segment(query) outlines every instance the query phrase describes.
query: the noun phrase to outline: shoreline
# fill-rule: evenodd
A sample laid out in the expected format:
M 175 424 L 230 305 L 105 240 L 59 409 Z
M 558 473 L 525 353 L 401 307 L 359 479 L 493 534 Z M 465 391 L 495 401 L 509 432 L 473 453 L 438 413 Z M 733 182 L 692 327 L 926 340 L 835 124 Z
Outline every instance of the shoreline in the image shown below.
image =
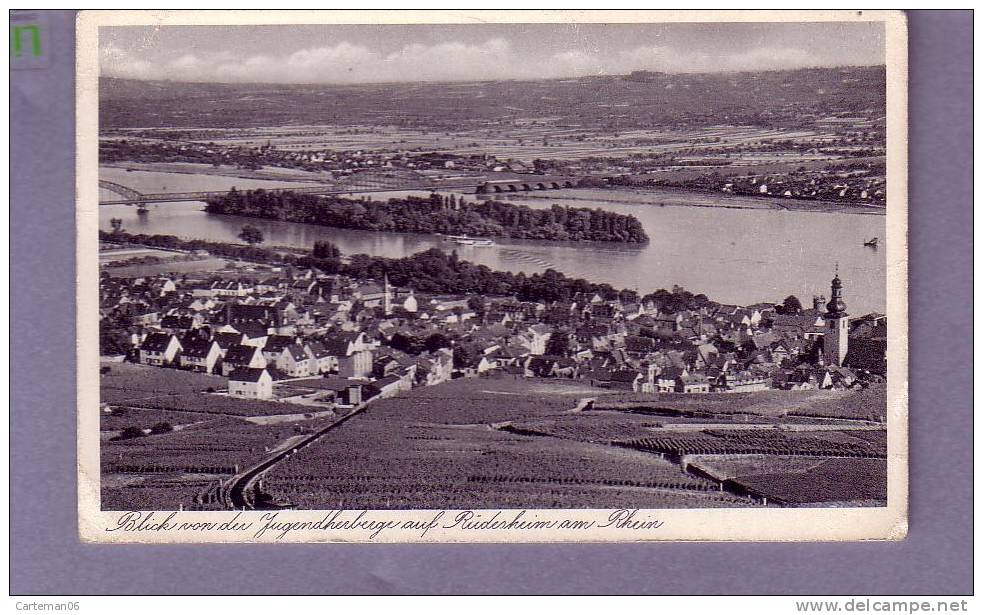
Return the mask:
M 623 198 L 586 197 L 576 196 L 551 197 L 557 190 L 481 195 L 465 192 L 459 194 L 483 198 L 546 200 L 557 197 L 566 200 L 671 207 L 692 207 L 749 210 L 759 209 L 796 212 L 845 213 L 860 215 L 886 215 L 886 207 L 843 202 L 799 199 L 773 196 L 739 195 L 689 188 L 666 186 L 613 186 L 601 187 L 567 188 L 562 191 L 594 191 L 598 193 L 609 193 L 624 192 L 629 194 L 642 195 L 664 192 L 672 194 L 714 197 L 721 202 L 646 202 Z M 299 176 L 300 172 L 283 174 L 221 167 L 216 169 L 210 167 L 197 169 L 188 167 L 199 163 L 179 163 L 101 162 L 100 167 L 123 169 L 157 173 L 172 173 L 182 175 L 199 175 L 265 181 L 277 181 L 301 186 L 305 184 L 330 185 L 331 179 Z M 734 203 L 738 200 L 748 200 L 754 203 Z M 428 192 L 420 189 L 421 194 Z M 398 188 L 392 192 L 401 192 Z M 176 165 L 186 165 L 181 168 Z
M 742 210 L 761 210 L 826 213 L 843 213 L 859 215 L 886 215 L 886 207 L 879 207 L 830 201 L 818 201 L 770 196 L 737 195 L 676 187 L 620 187 L 573 188 L 565 190 L 593 190 L 600 193 L 620 191 L 638 195 L 654 195 L 652 191 L 661 191 L 683 195 L 701 195 L 718 197 L 723 200 L 745 199 L 758 201 L 758 203 L 737 204 L 686 202 L 662 202 L 634 200 L 623 198 L 609 198 L 573 196 L 547 196 L 549 190 L 541 196 L 537 193 L 509 193 L 510 197 L 533 200 L 547 200 L 554 199 L 591 201 L 629 205 L 668 207 L 689 207 Z

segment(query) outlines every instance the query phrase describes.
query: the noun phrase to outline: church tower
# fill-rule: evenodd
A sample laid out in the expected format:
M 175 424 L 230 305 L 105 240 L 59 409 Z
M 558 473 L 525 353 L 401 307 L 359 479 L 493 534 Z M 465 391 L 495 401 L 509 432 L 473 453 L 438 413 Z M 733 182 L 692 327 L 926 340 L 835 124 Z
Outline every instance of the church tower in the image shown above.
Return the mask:
M 392 290 L 388 279 L 388 275 L 384 273 L 384 293 L 383 302 L 384 314 L 387 316 L 392 314 Z
M 842 283 L 837 273 L 832 281 L 831 286 L 831 298 L 826 305 L 827 311 L 824 316 L 826 323 L 826 328 L 823 339 L 823 353 L 826 366 L 842 366 L 847 354 L 849 326 L 848 315 L 845 311 L 846 307 L 842 297 Z

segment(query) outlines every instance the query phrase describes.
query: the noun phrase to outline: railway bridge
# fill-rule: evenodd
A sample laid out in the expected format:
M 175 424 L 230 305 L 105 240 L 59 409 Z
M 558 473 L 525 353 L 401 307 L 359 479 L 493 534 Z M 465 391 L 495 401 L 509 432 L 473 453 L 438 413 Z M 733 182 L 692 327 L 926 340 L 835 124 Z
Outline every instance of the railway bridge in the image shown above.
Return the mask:
M 476 194 L 493 194 L 507 192 L 514 192 L 568 188 L 575 188 L 580 178 L 561 176 L 531 176 L 527 177 L 518 177 L 510 179 L 492 180 L 481 182 L 476 187 Z
M 421 177 L 406 181 L 343 181 L 335 184 L 311 185 L 263 189 L 270 193 L 288 192 L 321 195 L 349 195 L 399 191 L 466 191 L 481 195 L 514 192 L 571 188 L 577 185 L 581 178 L 564 176 L 529 175 L 503 179 L 489 179 L 485 177 L 456 178 L 445 180 L 435 180 Z M 100 188 L 115 193 L 119 198 L 100 199 L 99 205 L 135 205 L 144 212 L 148 203 L 174 203 L 206 200 L 226 195 L 228 191 L 202 191 L 188 192 L 142 193 L 134 189 L 111 181 L 99 180 Z

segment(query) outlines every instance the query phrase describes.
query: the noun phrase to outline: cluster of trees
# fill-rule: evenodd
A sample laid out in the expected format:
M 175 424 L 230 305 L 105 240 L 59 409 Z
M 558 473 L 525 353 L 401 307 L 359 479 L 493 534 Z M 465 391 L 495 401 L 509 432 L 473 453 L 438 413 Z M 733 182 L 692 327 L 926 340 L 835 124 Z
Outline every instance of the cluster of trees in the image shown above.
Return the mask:
M 270 264 L 291 264 L 297 257 L 272 250 L 257 247 L 253 245 L 245 246 L 233 244 L 201 240 L 184 240 L 171 235 L 157 235 L 131 234 L 124 231 L 107 232 L 99 231 L 99 240 L 114 243 L 132 244 L 178 250 L 204 250 L 216 256 Z
M 802 311 L 803 307 L 799 299 L 795 295 L 790 295 L 783 300 L 782 304 L 776 306 L 776 312 L 780 314 L 787 314 L 792 315 L 797 314 Z
M 110 317 L 100 318 L 99 329 L 99 342 L 100 354 L 105 355 L 125 355 L 133 348 L 127 333 L 127 327 L 129 324 L 129 319 L 115 319 Z
M 356 278 L 380 279 L 385 275 L 397 286 L 411 286 L 418 291 L 426 293 L 444 293 L 474 295 L 515 296 L 522 301 L 567 301 L 577 293 L 597 293 L 606 298 L 618 298 L 622 293 L 607 284 L 596 284 L 580 278 L 570 278 L 550 268 L 542 273 L 527 274 L 498 271 L 460 259 L 455 250 L 448 254 L 435 247 L 408 257 L 394 259 L 361 254 L 351 256 L 347 264 L 335 259 L 321 259 L 303 257 L 296 260 L 296 265 L 317 268 L 329 273 L 339 273 Z
M 451 339 L 442 333 L 434 333 L 424 338 L 415 335 L 398 332 L 393 335 L 388 344 L 392 348 L 411 354 L 416 355 L 425 351 L 432 352 L 436 351 L 442 348 L 449 348 L 452 346 Z
M 261 189 L 242 192 L 232 189 L 228 194 L 208 200 L 206 210 L 212 213 L 237 215 L 362 230 L 423 233 L 440 233 L 469 236 L 571 241 L 603 241 L 633 243 L 646 243 L 648 238 L 641 224 L 635 217 L 597 209 L 563 207 L 555 205 L 548 209 L 539 209 L 492 200 L 468 202 L 462 197 L 431 194 L 428 198 L 411 196 L 391 199 L 386 202 L 290 192 L 269 192 Z
M 653 302 L 660 312 L 669 313 L 675 313 L 686 310 L 697 310 L 703 307 L 718 305 L 703 294 L 694 294 L 678 286 L 674 286 L 672 291 L 660 289 L 643 297 L 644 302 Z
M 238 238 L 242 240 L 251 246 L 265 242 L 265 238 L 260 228 L 248 224 L 243 226 L 238 236 Z
M 120 434 L 112 439 L 117 440 L 124 440 L 143 437 L 147 435 L 142 428 L 131 426 L 122 430 Z M 157 423 L 150 428 L 150 435 L 158 435 L 172 432 L 175 428 L 168 422 L 165 421 Z

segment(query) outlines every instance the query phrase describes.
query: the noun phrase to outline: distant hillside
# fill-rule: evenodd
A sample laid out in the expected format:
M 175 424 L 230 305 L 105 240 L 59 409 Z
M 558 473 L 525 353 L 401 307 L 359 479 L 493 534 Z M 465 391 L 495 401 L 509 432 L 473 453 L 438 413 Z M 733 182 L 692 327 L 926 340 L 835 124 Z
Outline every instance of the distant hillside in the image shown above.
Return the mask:
M 806 126 L 819 117 L 840 114 L 884 115 L 885 103 L 885 67 L 845 67 L 752 73 L 668 74 L 639 71 L 626 76 L 609 76 L 559 80 L 458 83 L 418 83 L 355 85 L 210 84 L 167 82 L 148 82 L 106 78 L 100 80 L 100 121 L 103 128 L 146 127 L 222 127 L 303 124 L 376 124 L 452 130 L 524 119 L 555 126 L 571 125 L 598 130 L 680 125 L 753 124 L 772 126 Z

